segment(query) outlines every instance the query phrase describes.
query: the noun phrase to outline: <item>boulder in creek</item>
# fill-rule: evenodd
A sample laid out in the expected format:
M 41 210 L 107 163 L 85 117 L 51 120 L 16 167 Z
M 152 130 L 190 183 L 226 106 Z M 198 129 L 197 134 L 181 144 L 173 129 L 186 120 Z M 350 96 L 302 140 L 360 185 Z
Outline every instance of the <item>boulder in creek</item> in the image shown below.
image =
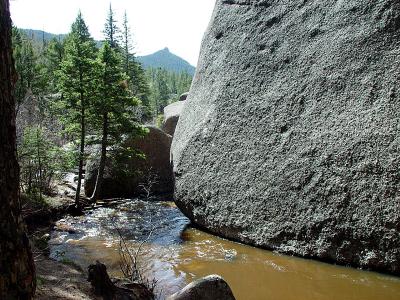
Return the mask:
M 191 283 L 185 287 L 180 291 L 167 298 L 167 300 L 236 300 L 229 286 L 221 276 L 215 275 L 209 275 L 209 276 L 202 278 Z
M 141 194 L 146 194 L 148 189 L 151 188 L 151 194 L 173 194 L 173 179 L 172 168 L 170 162 L 170 149 L 172 137 L 161 130 L 153 126 L 146 126 L 150 132 L 143 138 L 130 138 L 124 144 L 125 147 L 129 147 L 137 150 L 146 155 L 146 160 L 136 157 L 122 163 L 123 168 L 119 165 L 114 165 L 108 160 L 107 160 L 101 198 L 132 197 Z M 90 197 L 93 192 L 97 174 L 99 159 L 97 153 L 92 153 L 86 166 L 85 185 L 85 194 Z M 129 172 L 121 172 L 121 169 L 129 170 Z
M 172 153 L 175 178 L 175 196 L 177 205 L 197 225 L 224 237 L 289 254 L 377 270 L 400 275 L 400 42 L 400 2 L 396 0 L 381 0 L 311 1 L 217 0 L 211 23 L 203 40 L 199 63 L 191 89 L 174 135 Z
M 185 104 L 185 102 L 183 101 L 179 101 L 169 105 L 164 108 L 164 120 L 162 126 L 163 131 L 167 133 L 168 134 L 173 136 L 175 131 L 176 126 L 179 120 L 180 115 Z

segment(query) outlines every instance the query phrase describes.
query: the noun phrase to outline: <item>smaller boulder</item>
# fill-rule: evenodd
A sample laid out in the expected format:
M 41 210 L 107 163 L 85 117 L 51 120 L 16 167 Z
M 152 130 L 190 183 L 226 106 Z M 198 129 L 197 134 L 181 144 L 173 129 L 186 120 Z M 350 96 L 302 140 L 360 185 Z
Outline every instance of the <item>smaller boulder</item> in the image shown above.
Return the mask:
M 189 92 L 185 92 L 187 93 L 183 93 L 179 98 L 179 101 L 185 101 L 187 98 L 189 94 Z
M 223 278 L 217 275 L 209 275 L 209 276 L 202 278 L 191 283 L 185 287 L 180 291 L 167 298 L 167 300 L 236 300 L 229 286 Z
M 173 136 L 182 111 L 185 104 L 185 102 L 178 101 L 169 105 L 164 108 L 164 121 L 162 126 L 162 130 L 166 133 L 172 136 Z
M 154 126 L 149 125 L 145 127 L 150 131 L 144 138 L 128 138 L 124 145 L 125 148 L 136 149 L 145 155 L 146 159 L 135 157 L 122 162 L 123 169 L 129 170 L 129 173 L 121 172 L 121 166 L 116 165 L 112 165 L 110 160 L 107 160 L 104 176 L 101 198 L 105 199 L 112 198 L 127 198 L 137 196 L 141 194 L 170 195 L 173 193 L 173 175 L 170 160 L 170 149 L 172 137 Z M 85 193 L 89 198 L 92 194 L 95 186 L 98 171 L 99 159 L 99 154 L 94 149 L 86 165 L 86 172 L 84 185 L 85 189 Z

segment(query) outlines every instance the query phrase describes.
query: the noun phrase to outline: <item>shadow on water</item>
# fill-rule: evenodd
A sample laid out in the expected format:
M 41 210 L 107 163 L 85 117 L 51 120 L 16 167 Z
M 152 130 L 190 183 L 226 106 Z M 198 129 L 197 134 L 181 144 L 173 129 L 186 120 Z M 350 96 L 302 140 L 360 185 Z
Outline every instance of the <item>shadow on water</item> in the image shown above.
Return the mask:
M 50 245 L 52 258 L 71 261 L 85 269 L 96 260 L 106 263 L 111 274 L 115 276 L 121 276 L 119 264 L 119 231 L 134 250 L 144 241 L 139 264 L 144 273 L 149 279 L 154 278 L 158 279 L 158 290 L 162 298 L 177 291 L 188 283 L 200 277 L 211 274 L 218 274 L 223 276 L 231 286 L 238 300 L 266 299 L 299 300 L 367 300 L 371 299 L 400 300 L 400 278 L 312 261 L 278 254 L 225 240 L 190 227 L 188 219 L 171 202 L 147 202 L 136 200 L 130 200 L 117 207 L 96 209 L 81 217 L 69 217 L 59 221 L 58 226 L 62 231 L 53 231 Z

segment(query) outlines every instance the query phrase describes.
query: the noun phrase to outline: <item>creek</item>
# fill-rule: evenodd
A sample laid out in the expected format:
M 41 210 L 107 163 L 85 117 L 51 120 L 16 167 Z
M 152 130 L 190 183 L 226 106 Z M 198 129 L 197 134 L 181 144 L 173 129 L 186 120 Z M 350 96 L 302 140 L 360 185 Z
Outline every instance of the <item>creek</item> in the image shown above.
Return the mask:
M 237 300 L 340 300 L 400 300 L 400 278 L 288 256 L 236 243 L 220 238 L 190 227 L 190 222 L 172 202 L 146 202 L 138 200 L 127 200 L 118 206 L 97 208 L 80 217 L 67 217 L 59 221 L 56 229 L 51 233 L 50 248 L 50 256 L 55 259 L 76 264 L 84 270 L 91 264 L 98 260 L 106 264 L 111 275 L 121 278 L 120 260 L 120 234 L 133 251 L 141 247 L 138 263 L 143 275 L 150 280 L 154 278 L 158 281 L 156 289 L 160 300 L 177 291 L 193 280 L 211 274 L 219 274 L 229 283 Z

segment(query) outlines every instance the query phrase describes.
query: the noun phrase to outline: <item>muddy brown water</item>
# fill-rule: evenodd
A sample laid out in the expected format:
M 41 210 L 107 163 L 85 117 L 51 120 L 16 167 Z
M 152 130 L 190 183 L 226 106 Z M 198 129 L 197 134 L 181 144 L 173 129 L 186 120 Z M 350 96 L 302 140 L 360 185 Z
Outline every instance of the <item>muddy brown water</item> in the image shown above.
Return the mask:
M 163 299 L 167 296 L 177 291 L 193 280 L 209 274 L 220 274 L 228 282 L 238 300 L 350 300 L 400 300 L 400 278 L 391 276 L 282 255 L 229 241 L 189 227 L 189 221 L 176 207 L 173 203 L 163 202 L 145 202 L 137 200 L 130 200 L 115 208 L 101 208 L 88 212 L 85 216 L 76 218 L 70 217 L 59 221 L 59 227 L 64 231 L 53 231 L 50 243 L 51 257 L 66 262 L 72 262 L 86 269 L 88 265 L 96 260 L 106 263 L 111 274 L 115 276 L 121 276 L 119 248 L 119 231 L 133 252 L 143 243 L 140 253 L 139 264 L 144 275 L 149 279 L 155 278 L 158 282 L 157 291 L 159 299 Z

